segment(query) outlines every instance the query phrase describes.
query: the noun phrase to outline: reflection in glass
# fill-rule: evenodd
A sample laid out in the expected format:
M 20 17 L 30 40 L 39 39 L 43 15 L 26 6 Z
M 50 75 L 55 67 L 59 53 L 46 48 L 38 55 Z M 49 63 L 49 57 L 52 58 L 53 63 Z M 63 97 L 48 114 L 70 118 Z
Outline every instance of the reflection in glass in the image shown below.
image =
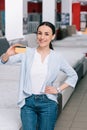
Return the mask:
M 33 33 L 36 32 L 37 27 L 42 21 L 42 1 L 27 1 L 27 8 L 26 6 L 27 9 L 25 13 L 26 14 L 28 14 L 24 16 L 23 19 L 23 34 Z M 24 5 L 26 5 L 25 3 Z

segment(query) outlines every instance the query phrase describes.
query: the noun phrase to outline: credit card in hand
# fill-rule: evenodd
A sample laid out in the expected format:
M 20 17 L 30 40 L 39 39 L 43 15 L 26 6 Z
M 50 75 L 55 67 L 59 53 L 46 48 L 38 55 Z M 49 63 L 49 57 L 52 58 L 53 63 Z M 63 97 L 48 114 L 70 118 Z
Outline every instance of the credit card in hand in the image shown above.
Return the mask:
M 15 48 L 15 52 L 18 53 L 24 53 L 26 51 L 26 47 L 24 46 L 16 46 Z

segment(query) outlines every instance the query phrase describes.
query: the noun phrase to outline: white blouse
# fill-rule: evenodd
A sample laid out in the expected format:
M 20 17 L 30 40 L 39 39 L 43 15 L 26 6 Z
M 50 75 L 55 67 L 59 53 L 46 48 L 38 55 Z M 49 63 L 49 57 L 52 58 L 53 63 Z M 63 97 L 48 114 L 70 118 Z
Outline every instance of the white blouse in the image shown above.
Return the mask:
M 37 51 L 36 49 L 34 58 L 33 63 L 31 69 L 30 75 L 31 75 L 32 90 L 32 93 L 35 94 L 40 94 L 43 83 L 45 80 L 47 73 L 48 59 L 49 54 L 46 58 L 45 58 L 43 62 L 41 60 L 41 56 Z

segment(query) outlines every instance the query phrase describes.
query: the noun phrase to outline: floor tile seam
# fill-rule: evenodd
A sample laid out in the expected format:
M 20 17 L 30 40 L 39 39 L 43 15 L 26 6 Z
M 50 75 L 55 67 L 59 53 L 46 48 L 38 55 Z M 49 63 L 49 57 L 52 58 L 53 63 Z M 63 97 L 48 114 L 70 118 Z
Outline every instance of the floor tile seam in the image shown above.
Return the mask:
M 72 122 L 69 128 L 69 129 L 70 130 L 70 128 L 71 128 L 74 121 L 80 108 L 81 102 L 82 102 L 84 98 L 84 94 L 83 97 L 82 97 L 77 109 L 77 110 L 72 120 Z

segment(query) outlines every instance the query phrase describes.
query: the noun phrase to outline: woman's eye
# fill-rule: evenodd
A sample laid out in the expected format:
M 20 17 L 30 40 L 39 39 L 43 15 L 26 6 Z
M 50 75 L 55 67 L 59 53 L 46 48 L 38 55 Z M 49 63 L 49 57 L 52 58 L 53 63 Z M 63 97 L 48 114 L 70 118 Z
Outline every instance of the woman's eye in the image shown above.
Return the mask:
M 48 36 L 49 34 L 48 33 L 42 34 L 41 32 L 37 32 L 37 35 L 43 35 Z
M 37 32 L 37 34 L 43 34 L 41 32 Z
M 48 33 L 44 34 L 48 36 L 49 34 Z

